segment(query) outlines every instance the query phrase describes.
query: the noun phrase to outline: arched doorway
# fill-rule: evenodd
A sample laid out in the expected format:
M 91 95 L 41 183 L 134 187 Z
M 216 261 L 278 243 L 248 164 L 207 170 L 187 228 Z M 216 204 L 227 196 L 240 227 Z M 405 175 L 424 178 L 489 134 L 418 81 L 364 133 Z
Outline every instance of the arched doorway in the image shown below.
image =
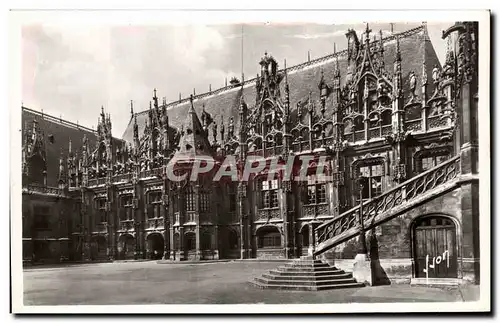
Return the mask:
M 164 241 L 163 236 L 159 233 L 151 233 L 147 238 L 147 247 L 148 257 L 155 260 L 162 259 L 164 252 Z
M 107 242 L 105 237 L 103 236 L 96 236 L 92 238 L 91 243 L 91 252 L 92 258 L 97 260 L 101 259 L 101 260 L 106 258 L 107 256 Z
M 304 256 L 308 255 L 309 241 L 309 225 L 307 224 L 305 224 L 301 229 L 299 237 L 300 249 L 301 255 Z
M 413 226 L 413 243 L 415 270 L 415 278 L 457 278 L 457 258 L 456 235 L 456 226 L 453 220 L 448 217 L 435 215 L 431 216 L 426 216 L 416 219 Z
M 120 236 L 119 240 L 118 249 L 119 257 L 122 259 L 134 259 L 135 249 L 135 240 L 133 236 L 129 234 L 125 234 L 121 236 Z
M 277 227 L 271 226 L 267 226 L 269 227 L 264 227 L 259 229 L 257 232 L 258 244 L 258 248 L 281 248 L 281 236 L 280 232 Z

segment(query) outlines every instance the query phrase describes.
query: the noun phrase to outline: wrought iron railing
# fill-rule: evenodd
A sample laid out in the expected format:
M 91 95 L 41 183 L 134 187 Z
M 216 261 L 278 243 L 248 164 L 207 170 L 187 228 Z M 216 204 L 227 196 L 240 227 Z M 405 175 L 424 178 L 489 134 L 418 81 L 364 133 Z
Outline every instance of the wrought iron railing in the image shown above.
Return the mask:
M 364 202 L 362 210 L 363 223 L 365 223 L 365 230 L 376 216 L 396 208 L 419 197 L 442 184 L 449 182 L 455 178 L 460 174 L 460 157 L 457 156 L 417 176 L 412 178 L 379 196 Z M 360 233 L 361 229 L 360 225 L 359 204 L 357 206 L 349 210 L 329 221 L 319 226 L 315 230 L 315 234 L 316 246 L 315 255 L 320 254 L 341 242 Z

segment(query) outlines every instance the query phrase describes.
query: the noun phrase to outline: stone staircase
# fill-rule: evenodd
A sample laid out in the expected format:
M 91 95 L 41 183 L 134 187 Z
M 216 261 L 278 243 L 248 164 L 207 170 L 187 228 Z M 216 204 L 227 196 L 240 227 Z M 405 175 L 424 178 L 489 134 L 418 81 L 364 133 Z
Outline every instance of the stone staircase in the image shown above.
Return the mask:
M 458 186 L 458 178 L 460 174 L 460 156 L 456 156 L 402 183 L 381 195 L 371 199 L 363 203 L 362 208 L 358 205 L 329 221 L 321 225 L 314 229 L 315 243 L 314 256 L 317 256 L 341 243 L 358 236 L 361 232 L 365 232 L 393 218 L 402 214 L 408 210 L 429 200 Z M 365 229 L 361 229 L 360 222 L 362 216 Z
M 351 273 L 347 273 L 319 260 L 314 260 L 310 257 L 305 256 L 277 268 L 254 279 L 251 283 L 260 288 L 270 289 L 293 290 L 312 291 L 344 288 L 363 287 L 363 284 L 356 282 Z

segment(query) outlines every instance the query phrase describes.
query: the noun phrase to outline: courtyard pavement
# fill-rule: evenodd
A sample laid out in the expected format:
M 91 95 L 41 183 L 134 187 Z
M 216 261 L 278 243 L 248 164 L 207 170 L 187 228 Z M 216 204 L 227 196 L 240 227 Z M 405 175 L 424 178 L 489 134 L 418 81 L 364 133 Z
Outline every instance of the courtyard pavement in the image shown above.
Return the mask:
M 456 302 L 471 301 L 480 294 L 478 286 L 473 286 L 464 292 L 463 288 L 453 287 L 439 288 L 435 287 L 400 285 L 393 285 L 321 291 L 287 291 L 260 289 L 250 284 L 250 280 L 281 264 L 274 262 L 229 262 L 194 264 L 160 264 L 154 261 L 147 262 L 109 263 L 85 264 L 69 266 L 24 268 L 24 305 L 101 305 L 158 304 L 245 304 L 340 303 L 419 302 Z

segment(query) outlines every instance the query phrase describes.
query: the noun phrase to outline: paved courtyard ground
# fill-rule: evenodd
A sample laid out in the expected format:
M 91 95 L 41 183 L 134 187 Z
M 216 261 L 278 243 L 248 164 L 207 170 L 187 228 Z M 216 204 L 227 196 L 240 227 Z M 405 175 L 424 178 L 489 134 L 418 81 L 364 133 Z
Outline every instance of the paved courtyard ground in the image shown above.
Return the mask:
M 260 289 L 248 283 L 251 279 L 269 270 L 277 267 L 280 263 L 264 262 L 229 262 L 198 264 L 159 264 L 153 261 L 145 262 L 88 264 L 61 267 L 29 268 L 24 270 L 24 305 L 87 305 L 166 304 L 233 304 L 328 303 L 363 302 L 443 302 L 472 300 L 457 287 L 442 288 L 430 287 L 419 287 L 407 285 L 394 285 L 310 292 L 296 291 L 281 291 Z

